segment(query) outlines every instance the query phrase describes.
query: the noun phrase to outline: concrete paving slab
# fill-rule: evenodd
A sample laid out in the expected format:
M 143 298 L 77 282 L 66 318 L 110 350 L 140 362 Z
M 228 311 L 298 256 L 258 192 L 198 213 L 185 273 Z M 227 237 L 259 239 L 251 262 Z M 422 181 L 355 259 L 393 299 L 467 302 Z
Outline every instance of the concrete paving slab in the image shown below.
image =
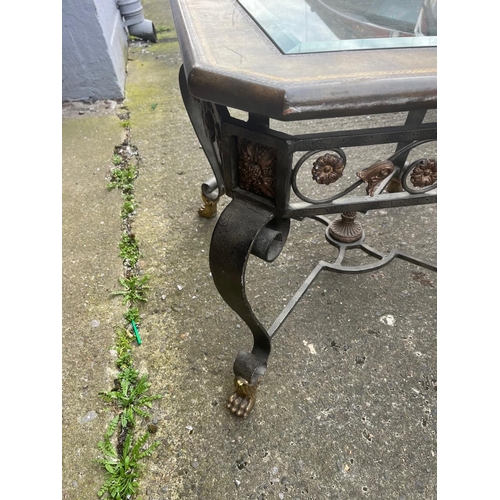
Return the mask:
M 91 493 L 100 477 L 100 472 L 92 462 L 96 456 L 96 444 L 103 436 L 109 418 L 105 406 L 98 396 L 99 391 L 106 390 L 113 379 L 113 363 L 110 357 L 110 347 L 114 342 L 114 326 L 120 323 L 123 311 L 119 301 L 110 294 L 119 288 L 118 278 L 123 274 L 123 266 L 117 249 L 121 231 L 120 207 L 122 202 L 120 193 L 106 190 L 107 182 L 114 146 L 123 142 L 124 131 L 114 110 L 96 110 L 95 106 L 65 105 L 62 127 L 63 158 L 62 173 L 62 202 L 63 206 L 62 237 L 62 309 L 63 315 L 62 346 L 62 413 L 63 491 L 66 498 L 92 498 Z

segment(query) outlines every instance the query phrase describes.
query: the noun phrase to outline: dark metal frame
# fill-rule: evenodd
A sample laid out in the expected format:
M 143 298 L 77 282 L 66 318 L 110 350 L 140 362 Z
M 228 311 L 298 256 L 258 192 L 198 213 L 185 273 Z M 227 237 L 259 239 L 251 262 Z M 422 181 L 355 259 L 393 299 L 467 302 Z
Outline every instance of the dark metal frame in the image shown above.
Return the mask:
M 408 179 L 423 159 L 408 165 L 407 159 L 411 150 L 420 145 L 437 139 L 437 123 L 423 123 L 426 109 L 409 110 L 405 125 L 315 134 L 290 135 L 270 129 L 269 118 L 249 113 L 248 121 L 234 119 L 225 106 L 194 98 L 189 89 L 184 68 L 180 67 L 179 82 L 185 106 L 214 174 L 202 187 L 202 197 L 211 206 L 201 210 L 200 215 L 215 216 L 217 198 L 225 194 L 233 199 L 220 215 L 212 236 L 209 259 L 213 280 L 221 296 L 246 324 L 252 333 L 254 342 L 252 352 L 239 351 L 234 364 L 235 389 L 227 405 L 235 415 L 246 417 L 255 405 L 257 387 L 266 370 L 271 348 L 271 339 L 320 272 L 326 270 L 341 273 L 358 273 L 369 272 L 389 264 L 393 259 L 398 258 L 433 271 L 437 269 L 435 265 L 394 250 L 384 255 L 364 243 L 364 232 L 355 218 L 356 211 L 365 213 L 370 210 L 435 203 L 437 199 L 437 181 L 419 188 L 410 185 Z M 327 226 L 324 237 L 340 250 L 335 263 L 319 262 L 270 328 L 266 329 L 254 314 L 245 292 L 245 269 L 251 254 L 270 263 L 277 258 L 285 244 L 290 228 L 290 219 L 311 218 Z M 358 173 L 359 180 L 335 195 L 318 201 L 302 194 L 296 183 L 296 175 L 306 160 L 317 151 L 337 153 L 341 161 L 346 161 L 342 148 L 396 143 L 395 152 L 379 166 L 379 162 Z M 238 141 L 247 146 L 249 169 L 254 168 L 257 173 L 255 189 L 242 189 L 241 165 L 246 154 L 238 149 Z M 374 263 L 354 267 L 342 265 L 346 251 L 357 248 L 376 259 Z M 364 183 L 368 183 L 366 195 L 345 196 Z M 342 214 L 343 219 L 331 222 L 324 214 Z M 343 228 L 354 233 L 354 242 L 342 236 Z M 293 161 L 294 152 L 305 152 L 302 157 L 294 166 Z M 290 203 L 292 190 L 301 199 L 301 203 Z M 259 155 L 265 159 L 255 168 Z M 385 173 L 380 178 L 376 176 L 385 169 Z

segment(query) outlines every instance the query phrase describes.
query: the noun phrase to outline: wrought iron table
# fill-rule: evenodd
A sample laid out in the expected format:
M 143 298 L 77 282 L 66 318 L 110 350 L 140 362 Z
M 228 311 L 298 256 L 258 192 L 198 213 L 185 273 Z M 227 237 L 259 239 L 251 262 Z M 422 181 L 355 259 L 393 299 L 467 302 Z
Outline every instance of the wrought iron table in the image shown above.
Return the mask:
M 202 217 L 216 216 L 218 198 L 224 194 L 232 199 L 219 217 L 212 236 L 209 260 L 214 283 L 223 299 L 243 319 L 253 335 L 252 352 L 239 351 L 234 363 L 235 389 L 227 404 L 232 412 L 245 418 L 254 407 L 257 387 L 266 370 L 271 347 L 271 339 L 321 270 L 348 273 L 372 272 L 398 258 L 435 271 L 436 265 L 395 250 L 382 254 L 365 243 L 365 233 L 355 214 L 372 210 L 435 203 L 437 199 L 437 158 L 425 156 L 409 161 L 420 148 L 437 140 L 437 123 L 424 120 L 427 111 L 437 108 L 437 67 L 436 2 L 432 0 L 365 0 L 358 2 L 338 0 L 170 0 L 183 61 L 178 80 L 186 109 L 215 176 L 202 185 Z M 269 329 L 265 328 L 254 313 L 245 293 L 245 270 L 250 254 L 271 263 L 281 252 L 289 232 L 291 219 L 311 218 L 325 225 L 325 240 L 339 250 L 335 263 L 320 261 Z M 270 120 L 304 122 L 342 117 L 354 117 L 404 113 L 404 123 L 373 127 L 289 135 L 273 126 Z M 354 148 L 395 144 L 388 158 L 376 158 L 363 169 L 348 169 L 348 152 Z M 345 265 L 345 254 L 355 248 L 375 258 L 373 262 L 356 266 Z M 246 112 L 246 119 L 235 117 L 231 110 Z M 330 214 L 340 214 L 333 221 L 325 217 Z

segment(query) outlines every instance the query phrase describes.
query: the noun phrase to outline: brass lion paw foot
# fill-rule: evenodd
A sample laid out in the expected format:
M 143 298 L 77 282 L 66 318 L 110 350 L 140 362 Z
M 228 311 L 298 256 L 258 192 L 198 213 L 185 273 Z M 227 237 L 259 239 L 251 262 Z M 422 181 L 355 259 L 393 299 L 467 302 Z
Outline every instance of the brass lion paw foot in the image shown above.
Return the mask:
M 248 416 L 255 404 L 258 383 L 251 385 L 248 381 L 241 377 L 236 377 L 234 383 L 235 387 L 235 391 L 229 399 L 227 407 L 237 416 L 244 418 Z
M 216 216 L 217 212 L 217 205 L 218 199 L 214 200 L 210 199 L 202 193 L 203 205 L 199 208 L 198 213 L 201 217 L 206 218 L 212 218 Z

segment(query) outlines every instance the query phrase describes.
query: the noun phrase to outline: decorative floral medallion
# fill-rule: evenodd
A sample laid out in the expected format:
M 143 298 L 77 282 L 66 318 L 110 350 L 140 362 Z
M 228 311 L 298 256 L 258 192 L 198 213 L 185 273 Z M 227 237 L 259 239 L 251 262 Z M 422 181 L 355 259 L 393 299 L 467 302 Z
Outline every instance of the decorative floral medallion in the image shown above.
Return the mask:
M 272 148 L 246 139 L 238 138 L 239 176 L 239 184 L 242 189 L 273 199 L 275 198 L 276 180 L 277 149 Z
M 312 171 L 311 170 L 313 180 L 320 184 L 328 185 L 338 180 L 342 176 L 345 166 L 344 160 L 338 153 L 334 152 L 335 153 L 328 153 L 317 158 L 313 164 Z
M 410 179 L 413 185 L 417 187 L 422 188 L 430 186 L 437 182 L 437 160 L 435 159 L 427 160 L 429 159 L 421 159 L 417 164 L 410 175 Z

